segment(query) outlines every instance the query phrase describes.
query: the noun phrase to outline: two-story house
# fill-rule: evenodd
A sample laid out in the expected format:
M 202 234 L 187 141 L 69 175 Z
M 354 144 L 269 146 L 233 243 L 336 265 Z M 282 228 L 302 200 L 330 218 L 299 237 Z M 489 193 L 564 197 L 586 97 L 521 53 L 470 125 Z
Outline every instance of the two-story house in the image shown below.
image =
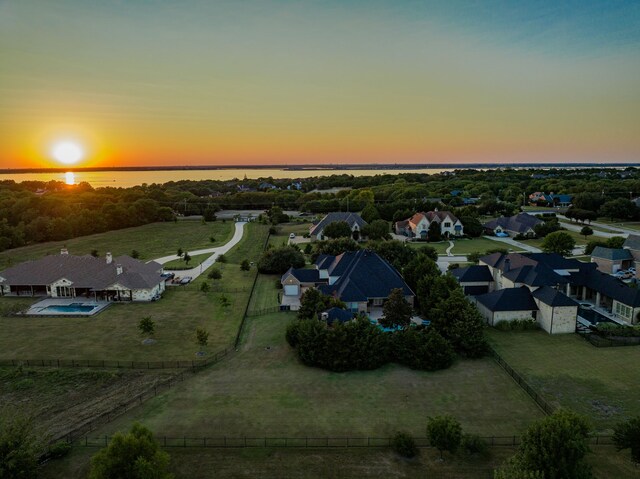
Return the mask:
M 396 222 L 394 228 L 397 234 L 406 236 L 412 238 L 417 238 L 427 240 L 431 224 L 435 222 L 439 225 L 441 236 L 444 237 L 464 236 L 464 226 L 457 217 L 448 211 L 440 211 L 436 210 L 427 212 L 418 212 L 411 217 L 405 220 Z

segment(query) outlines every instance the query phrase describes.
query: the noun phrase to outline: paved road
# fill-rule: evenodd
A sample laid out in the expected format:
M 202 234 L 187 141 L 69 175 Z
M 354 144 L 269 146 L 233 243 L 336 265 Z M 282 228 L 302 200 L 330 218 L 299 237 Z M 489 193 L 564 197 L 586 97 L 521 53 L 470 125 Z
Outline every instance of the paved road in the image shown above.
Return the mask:
M 631 234 L 632 235 L 640 235 L 640 231 L 620 226 L 615 226 L 603 223 L 597 222 L 592 221 L 589 225 L 598 227 L 609 230 L 614 232 L 613 236 L 621 236 L 626 237 Z M 556 215 L 560 220 L 564 220 L 563 223 L 566 222 L 571 225 L 570 220 L 563 215 Z M 599 232 L 594 230 L 594 235 L 598 235 Z M 581 226 L 578 227 L 581 228 Z
M 190 251 L 188 253 L 192 256 L 211 253 L 211 256 L 199 265 L 191 269 L 185 270 L 181 270 L 175 274 L 182 277 L 186 276 L 190 276 L 194 279 L 196 278 L 214 264 L 217 258 L 221 254 L 225 254 L 233 248 L 242 239 L 246 222 L 237 222 L 235 225 L 235 229 L 234 234 L 230 241 L 221 246 L 198 250 Z M 170 255 L 153 260 L 161 264 L 181 258 L 176 255 Z

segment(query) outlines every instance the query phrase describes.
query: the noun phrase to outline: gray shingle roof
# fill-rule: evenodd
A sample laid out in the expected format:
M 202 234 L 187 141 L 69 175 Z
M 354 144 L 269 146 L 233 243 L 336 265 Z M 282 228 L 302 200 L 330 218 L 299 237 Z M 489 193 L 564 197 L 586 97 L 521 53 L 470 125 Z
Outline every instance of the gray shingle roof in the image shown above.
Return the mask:
M 451 274 L 458 279 L 458 281 L 462 283 L 469 282 L 490 282 L 494 280 L 488 267 L 483 265 L 472 265 L 472 266 L 461 268 L 457 268 L 451 271 Z
M 359 214 L 348 212 L 332 212 L 327 215 L 318 223 L 310 229 L 310 234 L 316 235 L 322 231 L 331 223 L 343 221 L 348 223 L 351 228 L 353 228 L 354 224 L 358 224 L 360 229 L 368 223 L 362 219 Z
M 628 260 L 634 259 L 631 253 L 628 249 L 620 249 L 608 248 L 600 246 L 596 246 L 592 252 L 591 256 L 597 258 L 605 259 L 613 261 Z
M 531 215 L 525 213 L 521 213 L 517 215 L 509 217 L 501 217 L 486 223 L 482 226 L 489 229 L 494 230 L 499 226 L 505 230 L 512 231 L 518 233 L 524 233 L 530 229 L 534 228 L 537 225 L 543 223 L 543 221 Z
M 530 311 L 539 310 L 528 288 L 523 287 L 521 288 L 508 288 L 477 296 L 476 300 L 492 312 L 501 311 Z
M 544 286 L 537 289 L 532 294 L 535 298 L 548 305 L 553 307 L 572 306 L 578 306 L 578 303 L 561 292 L 555 289 L 548 286 Z
M 321 285 L 320 290 L 325 294 L 332 295 L 336 294 L 343 302 L 356 302 L 365 301 L 370 298 L 387 298 L 393 289 L 399 288 L 403 290 L 405 296 L 414 296 L 413 292 L 393 266 L 374 252 L 367 250 L 361 250 L 353 252 L 346 252 L 336 257 L 334 263 L 330 269 L 330 275 L 340 277 L 333 285 Z
M 112 263 L 107 263 L 104 258 L 96 258 L 90 255 L 80 256 L 64 254 L 46 256 L 38 260 L 28 261 L 0 272 L 0 278 L 4 279 L 0 284 L 9 285 L 49 285 L 64 278 L 72 282 L 72 286 L 76 288 L 88 288 L 96 290 L 105 289 L 117 283 L 129 289 L 144 289 L 151 288 L 165 280 L 160 277 L 162 266 L 155 262 L 144 263 L 128 256 L 121 256 L 113 259 Z M 122 274 L 117 274 L 117 265 L 122 265 Z
M 625 241 L 623 245 L 624 248 L 627 248 L 633 250 L 640 250 L 640 235 L 636 235 L 630 234 Z
M 322 281 L 319 277 L 319 271 L 316 269 L 310 269 L 304 268 L 296 269 L 290 268 L 287 272 L 283 277 L 287 275 L 287 274 L 291 274 L 302 283 L 317 283 Z

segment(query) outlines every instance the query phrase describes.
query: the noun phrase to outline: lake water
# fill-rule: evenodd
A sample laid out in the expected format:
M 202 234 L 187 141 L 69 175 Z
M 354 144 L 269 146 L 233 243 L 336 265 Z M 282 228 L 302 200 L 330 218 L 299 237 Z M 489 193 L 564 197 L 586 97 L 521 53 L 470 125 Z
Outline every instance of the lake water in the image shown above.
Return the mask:
M 244 169 L 194 170 L 155 170 L 133 171 L 91 171 L 69 172 L 0 174 L 0 179 L 19 182 L 26 181 L 62 181 L 68 184 L 77 184 L 81 182 L 89 182 L 94 188 L 105 187 L 130 187 L 142 184 L 163 183 L 182 180 L 227 180 L 247 178 L 251 179 L 271 177 L 275 179 L 296 178 L 305 178 L 336 174 L 350 174 L 356 176 L 368 176 L 386 174 L 413 173 L 434 174 L 454 169 L 441 168 L 399 169 L 368 169 L 338 170 L 316 169 L 310 170 L 260 169 Z

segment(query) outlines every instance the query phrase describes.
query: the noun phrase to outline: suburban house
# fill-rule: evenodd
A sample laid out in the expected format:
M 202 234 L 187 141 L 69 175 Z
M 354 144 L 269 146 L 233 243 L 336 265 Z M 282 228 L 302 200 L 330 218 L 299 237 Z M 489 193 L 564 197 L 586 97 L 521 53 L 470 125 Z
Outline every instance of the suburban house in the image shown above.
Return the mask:
M 429 226 L 434 222 L 440 225 L 440 232 L 443 237 L 458 236 L 464 236 L 463 225 L 458 218 L 448 211 L 440 211 L 436 210 L 427 212 L 418 212 L 411 217 L 405 220 L 396 222 L 394 228 L 397 234 L 406 236 L 410 238 L 428 239 Z
M 591 262 L 596 264 L 600 271 L 611 274 L 622 270 L 626 270 L 634 264 L 634 258 L 630 250 L 622 248 L 618 249 L 596 246 L 591 254 Z
M 382 307 L 392 290 L 398 288 L 402 289 L 406 300 L 413 305 L 415 295 L 394 267 L 376 253 L 368 250 L 350 251 L 337 256 L 327 255 L 319 256 L 312 269 L 289 269 L 281 278 L 283 292 L 280 310 L 299 310 L 301 296 L 308 288 L 315 287 L 325 294 L 333 296 L 345 302 L 348 310 L 353 314 L 364 313 L 375 319 L 382 315 Z
M 310 233 L 312 240 L 324 240 L 328 238 L 323 233 L 325 228 L 330 224 L 336 222 L 346 222 L 352 230 L 354 239 L 358 240 L 362 239 L 361 230 L 367 223 L 359 214 L 348 212 L 332 212 L 327 215 L 317 223 L 311 226 Z
M 556 194 L 552 193 L 548 194 L 543 192 L 535 192 L 529 195 L 529 204 L 532 206 L 551 206 L 566 207 L 570 206 L 573 198 L 572 195 L 564 194 Z
M 584 324 L 592 324 L 599 321 L 638 323 L 637 317 L 640 312 L 640 290 L 631 288 L 616 278 L 598 270 L 595 263 L 585 263 L 572 259 L 567 259 L 557 254 L 537 253 L 496 253 L 481 258 L 470 277 L 466 267 L 452 272 L 475 303 L 489 324 L 495 324 L 500 321 L 518 319 L 534 318 L 542 328 L 551 334 L 574 332 L 577 320 Z M 494 280 L 488 285 L 489 292 L 473 296 L 475 290 L 465 288 L 470 285 L 477 286 L 473 280 L 489 278 Z M 578 301 L 588 306 L 579 308 Z
M 501 217 L 483 224 L 486 232 L 490 234 L 494 234 L 505 233 L 511 236 L 523 235 L 526 236 L 534 236 L 535 234 L 534 227 L 545 222 L 542 220 L 526 213 L 521 213 L 510 217 Z
M 160 296 L 165 289 L 165 278 L 161 277 L 163 267 L 155 262 L 144 263 L 128 256 L 113 257 L 109 252 L 105 258 L 97 258 L 90 255 L 76 256 L 68 254 L 67 250 L 63 249 L 60 254 L 46 256 L 38 260 L 28 261 L 0 272 L 0 293 L 4 296 L 47 296 L 55 298 L 65 297 L 112 301 L 150 301 Z

